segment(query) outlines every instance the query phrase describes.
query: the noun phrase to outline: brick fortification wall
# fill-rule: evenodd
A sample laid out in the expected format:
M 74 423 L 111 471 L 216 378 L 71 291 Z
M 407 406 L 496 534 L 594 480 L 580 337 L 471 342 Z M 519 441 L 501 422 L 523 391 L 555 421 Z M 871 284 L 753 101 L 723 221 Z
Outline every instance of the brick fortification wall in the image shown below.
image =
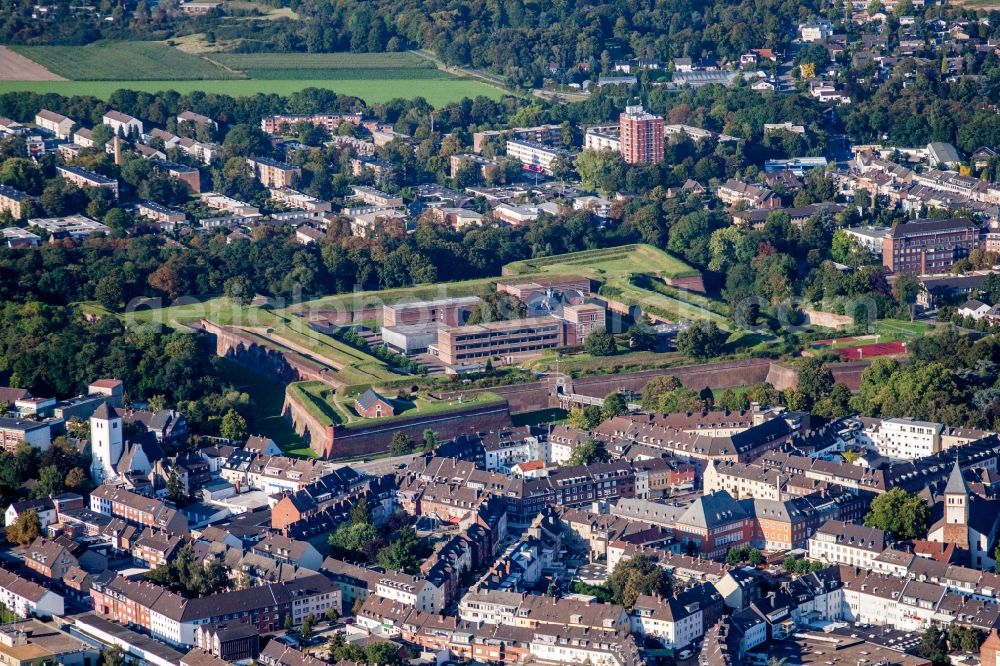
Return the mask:
M 517 414 L 541 410 L 550 407 L 550 396 L 554 390 L 550 385 L 550 382 L 542 381 L 528 383 L 477 389 L 442 392 L 441 397 L 447 399 L 453 399 L 463 395 L 469 396 L 484 392 L 494 393 L 502 397 L 507 401 L 510 413 Z
M 839 315 L 828 312 L 803 308 L 802 312 L 805 316 L 808 323 L 814 325 L 837 330 L 842 330 L 854 326 L 854 320 L 851 316 Z
M 672 278 L 668 278 L 664 281 L 670 286 L 702 294 L 706 294 L 706 290 L 701 274 L 694 276 Z
M 206 320 L 201 321 L 199 328 L 215 338 L 217 355 L 227 358 L 284 383 L 295 381 L 317 380 L 332 387 L 344 385 L 338 378 L 327 369 L 314 363 L 294 352 L 282 352 L 262 344 L 256 338 L 234 328 L 217 325 Z
M 831 363 L 827 365 L 831 372 L 835 382 L 844 384 L 852 391 L 859 391 L 862 371 L 872 362 L 869 358 L 865 360 Z M 796 368 L 775 362 L 771 364 L 771 368 L 767 376 L 767 382 L 772 384 L 778 391 L 796 387 L 798 375 Z
M 291 422 L 296 433 L 309 443 L 316 451 L 323 451 L 329 444 L 330 428 L 311 414 L 309 410 L 295 400 L 290 398 L 286 389 L 282 411 L 282 415 Z
M 641 392 L 650 380 L 658 376 L 671 375 L 677 377 L 686 388 L 698 391 L 707 387 L 714 389 L 734 387 L 760 383 L 766 380 L 771 362 L 767 359 L 752 359 L 746 360 L 643 371 L 632 373 L 596 376 L 572 380 L 572 392 L 593 397 L 603 397 L 612 392 L 620 390 Z
M 390 420 L 384 423 L 376 423 L 360 428 L 349 428 L 337 426 L 328 429 L 324 438 L 311 438 L 310 447 L 324 458 L 331 459 L 360 456 L 388 451 L 393 434 L 403 432 L 415 441 L 420 441 L 426 428 L 436 432 L 442 441 L 463 434 L 500 430 L 512 426 L 508 404 L 504 403 L 474 407 L 450 413 Z
M 716 390 L 769 382 L 781 391 L 797 385 L 797 372 L 795 368 L 765 359 L 748 360 L 706 364 L 573 379 L 566 391 L 601 398 L 614 391 L 623 390 L 641 392 L 649 381 L 657 376 L 670 375 L 677 376 L 685 387 L 698 391 L 707 387 Z M 443 393 L 443 397 L 456 397 L 461 393 L 470 395 L 484 391 L 496 393 L 507 399 L 512 415 L 559 406 L 555 379 L 551 377 L 532 383 Z M 829 364 L 835 381 L 844 384 L 854 392 L 859 389 L 861 373 L 870 360 Z

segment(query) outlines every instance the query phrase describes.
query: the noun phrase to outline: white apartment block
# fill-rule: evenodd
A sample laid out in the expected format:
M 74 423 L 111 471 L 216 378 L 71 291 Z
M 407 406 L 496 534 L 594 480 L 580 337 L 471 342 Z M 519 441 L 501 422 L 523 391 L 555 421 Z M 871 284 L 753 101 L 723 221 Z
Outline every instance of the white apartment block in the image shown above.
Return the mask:
M 289 188 L 278 188 L 270 190 L 271 199 L 293 208 L 307 211 L 330 212 L 332 209 L 332 204 Z
M 885 534 L 877 529 L 831 520 L 819 528 L 808 541 L 809 558 L 832 564 L 840 564 L 858 567 L 866 570 L 871 569 L 873 560 L 884 551 L 886 543 Z
M 910 418 L 893 418 L 880 420 L 872 419 L 861 419 L 862 427 L 857 436 L 857 442 L 873 447 L 882 456 L 899 460 L 912 460 L 929 456 L 941 451 L 942 424 L 915 420 Z
M 561 156 L 573 157 L 568 151 L 532 141 L 516 140 L 509 140 L 506 145 L 507 149 L 507 155 L 520 161 L 524 167 L 530 170 L 542 172 L 551 175 L 553 163 Z
M 659 600 L 648 596 L 640 596 L 630 614 L 632 632 L 642 636 L 655 637 L 669 649 L 678 649 L 689 645 L 703 635 L 703 612 L 696 604 L 691 607 L 683 607 L 672 599 Z
M 65 611 L 63 597 L 45 588 L 14 573 L 4 570 L 0 570 L 0 602 L 9 610 L 21 618 L 26 618 L 32 615 L 41 617 L 59 615 L 63 615 Z
M 123 134 L 127 136 L 135 131 L 140 135 L 144 133 L 144 127 L 141 121 L 127 114 L 112 110 L 105 113 L 102 119 L 102 123 L 111 127 L 116 134 Z
M 354 198 L 358 199 L 372 206 L 388 207 L 389 208 L 402 206 L 404 202 L 402 198 L 367 186 L 352 186 Z
M 598 126 L 589 128 L 585 131 L 584 142 L 585 149 L 600 150 L 611 150 L 617 153 L 621 151 L 620 125 L 609 125 L 607 126 Z
M 379 579 L 376 585 L 375 593 L 380 597 L 414 607 L 418 611 L 428 613 L 442 613 L 444 606 L 444 591 L 428 581 L 414 577 L 398 574 L 384 577 Z
M 485 467 L 487 471 L 496 471 L 509 474 L 511 467 L 520 463 L 536 460 L 550 462 L 549 444 L 533 436 L 527 436 L 520 439 L 513 439 L 500 437 L 496 440 L 487 439 L 484 443 L 485 453 Z

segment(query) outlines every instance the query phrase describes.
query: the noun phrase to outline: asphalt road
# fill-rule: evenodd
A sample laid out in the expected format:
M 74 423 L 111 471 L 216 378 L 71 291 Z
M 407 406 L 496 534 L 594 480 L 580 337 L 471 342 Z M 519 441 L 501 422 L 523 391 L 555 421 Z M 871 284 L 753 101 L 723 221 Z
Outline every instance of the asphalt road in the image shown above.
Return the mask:
M 373 476 L 379 476 L 395 472 L 399 469 L 401 465 L 405 467 L 421 456 L 423 454 L 410 454 L 408 455 L 378 459 L 366 462 L 354 462 L 341 464 L 340 467 L 350 467 L 361 473 L 367 474 Z

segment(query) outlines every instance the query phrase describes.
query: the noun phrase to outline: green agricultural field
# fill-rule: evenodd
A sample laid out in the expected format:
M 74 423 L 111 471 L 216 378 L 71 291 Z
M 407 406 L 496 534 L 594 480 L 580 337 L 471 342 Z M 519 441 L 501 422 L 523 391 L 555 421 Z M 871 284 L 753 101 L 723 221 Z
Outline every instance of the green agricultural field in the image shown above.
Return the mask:
M 429 61 L 409 52 L 399 53 L 357 54 L 351 53 L 325 53 L 317 54 L 295 53 L 213 54 L 209 58 L 229 69 L 241 72 L 256 80 L 293 80 L 304 79 L 359 80 L 420 80 L 453 78 Z
M 186 53 L 160 42 L 102 41 L 82 46 L 10 46 L 12 50 L 42 65 L 54 73 L 73 81 L 202 80 L 233 79 L 239 76 L 200 57 Z
M 88 95 L 108 99 L 115 90 L 124 89 L 153 93 L 173 90 L 183 94 L 202 91 L 239 97 L 262 93 L 289 95 L 311 87 L 333 90 L 340 94 L 359 97 L 369 103 L 383 103 L 395 98 L 422 97 L 438 108 L 476 95 L 499 99 L 505 91 L 481 81 L 454 76 L 437 68 L 432 62 L 413 53 L 333 54 L 260 54 L 192 53 L 190 44 L 185 43 L 186 51 L 163 42 L 103 41 L 80 47 L 56 46 L 10 47 L 68 81 L 0 81 L 0 93 L 15 92 L 57 93 L 65 96 Z

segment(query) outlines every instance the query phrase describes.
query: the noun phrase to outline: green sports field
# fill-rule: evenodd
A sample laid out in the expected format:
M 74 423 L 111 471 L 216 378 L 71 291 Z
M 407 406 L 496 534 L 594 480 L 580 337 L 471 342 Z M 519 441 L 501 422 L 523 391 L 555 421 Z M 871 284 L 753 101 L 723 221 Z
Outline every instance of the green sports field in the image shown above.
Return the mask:
M 189 53 L 162 42 L 101 41 L 82 47 L 55 46 L 9 47 L 15 52 L 28 58 L 68 81 L 28 81 L 0 80 L 0 93 L 26 91 L 67 95 L 91 95 L 106 99 L 116 90 L 127 89 L 152 93 L 173 90 L 184 94 L 199 90 L 241 97 L 261 93 L 288 95 L 311 87 L 329 89 L 341 94 L 359 97 L 370 103 L 381 103 L 391 99 L 423 97 L 433 106 L 442 106 L 481 94 L 498 100 L 504 91 L 480 81 L 456 77 L 439 69 L 427 59 L 413 53 L 334 54 L 268 53 L 257 54 Z

